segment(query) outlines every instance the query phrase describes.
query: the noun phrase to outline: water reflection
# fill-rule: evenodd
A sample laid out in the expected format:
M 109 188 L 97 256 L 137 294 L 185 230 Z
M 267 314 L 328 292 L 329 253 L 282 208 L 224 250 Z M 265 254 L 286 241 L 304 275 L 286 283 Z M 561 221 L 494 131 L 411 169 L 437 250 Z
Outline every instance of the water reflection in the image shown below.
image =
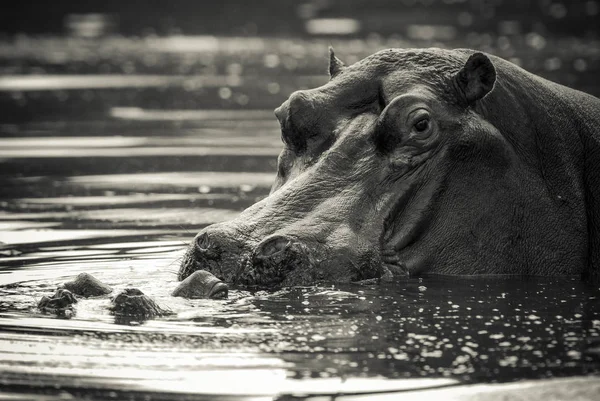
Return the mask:
M 97 391 L 106 398 L 147 397 L 150 392 L 233 394 L 272 398 L 276 393 L 323 394 L 402 390 L 470 382 L 498 382 L 600 373 L 600 290 L 574 278 L 462 277 L 425 277 L 387 286 L 327 285 L 253 292 L 234 287 L 228 300 L 187 300 L 169 296 L 176 285 L 177 264 L 187 243 L 205 225 L 229 219 L 268 194 L 276 169 L 276 157 L 281 148 L 279 127 L 271 111 L 293 91 L 326 83 L 326 48 L 331 43 L 348 64 L 382 48 L 423 46 L 470 47 L 492 52 L 549 78 L 599 95 L 600 46 L 596 37 L 556 37 L 526 26 L 518 18 L 498 20 L 498 32 L 462 30 L 488 23 L 472 10 L 448 13 L 444 23 L 406 19 L 401 36 L 372 34 L 363 40 L 337 37 L 317 40 L 245 37 L 182 36 L 131 38 L 109 36 L 93 39 L 20 37 L 0 45 L 3 62 L 0 80 L 0 168 L 0 381 L 13 389 L 25 386 L 66 389 L 79 395 Z M 109 312 L 110 296 L 82 299 L 76 305 L 76 314 L 67 321 L 39 311 L 35 306 L 40 298 L 83 271 L 91 273 L 118 290 L 136 286 L 176 314 L 146 321 L 117 322 Z M 398 25 L 398 20 L 379 13 L 323 24 L 325 2 L 308 2 L 297 9 L 308 30 L 333 29 L 351 31 Z M 556 3 L 545 18 L 565 19 L 572 8 Z M 596 0 L 585 4 L 585 18 L 598 14 Z M 445 393 L 436 398 L 445 399 L 455 393 Z M 495 12 L 491 5 L 480 12 Z
M 184 347 L 200 354 L 221 351 L 229 353 L 246 352 L 276 356 L 286 363 L 287 375 L 298 378 L 357 377 L 383 376 L 391 378 L 438 377 L 458 378 L 462 381 L 489 382 L 598 373 L 600 366 L 597 343 L 600 338 L 600 291 L 583 283 L 578 279 L 528 278 L 463 278 L 431 277 L 411 280 L 392 286 L 333 285 L 329 287 L 314 287 L 283 289 L 275 292 L 250 293 L 242 290 L 232 290 L 227 301 L 191 300 L 169 297 L 177 283 L 168 266 L 174 255 L 167 245 L 160 263 L 155 257 L 112 262 L 111 270 L 86 263 L 54 265 L 73 275 L 81 270 L 91 271 L 118 290 L 130 286 L 135 286 L 175 312 L 173 316 L 119 327 L 111 325 L 112 319 L 107 309 L 110 302 L 109 297 L 81 300 L 76 306 L 77 314 L 68 322 L 58 322 L 35 312 L 35 300 L 53 289 L 64 277 L 14 283 L 2 289 L 3 299 L 0 304 L 2 332 L 15 332 L 10 341 L 13 346 L 30 342 L 29 336 L 61 333 L 66 348 L 85 338 L 86 347 L 99 341 L 114 348 L 105 359 L 87 356 L 89 363 L 101 369 L 109 361 L 111 366 L 131 357 L 120 353 L 122 340 L 136 349 L 146 349 L 157 358 L 170 358 L 164 350 Z M 56 349 L 39 355 L 34 349 L 38 363 L 62 364 Z M 24 366 L 18 354 L 4 361 L 4 368 Z M 142 253 L 130 244 L 129 256 Z M 172 360 L 172 369 L 183 369 L 179 361 Z M 137 362 L 146 369 L 154 369 L 153 363 Z

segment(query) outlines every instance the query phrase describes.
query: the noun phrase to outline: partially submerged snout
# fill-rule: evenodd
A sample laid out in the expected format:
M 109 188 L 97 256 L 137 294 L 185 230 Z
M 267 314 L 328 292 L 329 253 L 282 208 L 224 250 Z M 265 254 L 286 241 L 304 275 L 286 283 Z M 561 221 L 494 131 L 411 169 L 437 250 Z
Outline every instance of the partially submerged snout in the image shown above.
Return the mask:
M 286 233 L 277 233 L 269 235 L 259 241 L 249 236 L 233 239 L 218 224 L 209 227 L 198 234 L 188 250 L 185 256 L 179 272 L 179 280 L 184 280 L 198 270 L 207 270 L 223 281 L 246 286 L 269 287 L 283 285 L 307 285 L 319 282 L 348 282 L 380 277 L 382 273 L 378 252 L 356 245 L 334 247 L 325 239 L 321 241 L 316 241 L 308 237 L 300 238 L 300 234 L 293 236 Z
M 310 271 L 314 271 L 315 262 L 308 247 L 296 240 L 280 235 L 271 236 L 260 242 L 240 238 L 235 242 L 223 239 L 227 237 L 212 226 L 198 235 L 190 247 L 181 266 L 178 279 L 183 280 L 196 271 L 201 269 L 209 271 L 219 278 L 227 282 L 245 285 L 271 286 L 281 284 L 290 276 L 304 272 L 308 275 Z

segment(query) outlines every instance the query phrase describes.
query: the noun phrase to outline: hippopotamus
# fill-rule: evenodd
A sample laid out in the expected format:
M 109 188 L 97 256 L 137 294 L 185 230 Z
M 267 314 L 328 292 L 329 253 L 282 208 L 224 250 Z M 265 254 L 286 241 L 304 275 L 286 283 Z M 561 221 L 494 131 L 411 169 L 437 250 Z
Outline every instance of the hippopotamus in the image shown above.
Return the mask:
M 476 275 L 581 275 L 587 279 L 597 277 L 600 266 L 600 99 L 542 78 L 498 57 L 469 49 L 387 49 L 379 52 L 347 66 L 330 50 L 328 83 L 314 89 L 296 91 L 274 112 L 280 124 L 283 147 L 277 162 L 277 171 L 270 195 L 243 211 L 236 219 L 203 228 L 190 243 L 177 275 L 181 281 L 198 269 L 208 270 L 222 280 L 248 286 L 284 286 L 371 280 L 392 281 L 425 274 Z

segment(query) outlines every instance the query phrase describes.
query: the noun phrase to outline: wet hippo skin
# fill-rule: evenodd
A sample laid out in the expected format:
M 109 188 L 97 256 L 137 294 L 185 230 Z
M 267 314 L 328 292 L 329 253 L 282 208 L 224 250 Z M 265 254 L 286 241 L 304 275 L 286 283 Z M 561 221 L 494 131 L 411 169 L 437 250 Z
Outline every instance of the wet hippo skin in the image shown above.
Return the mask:
M 85 272 L 79 274 L 74 280 L 64 283 L 62 287 L 78 295 L 85 297 L 106 295 L 112 292 L 112 288 L 98 280 L 90 274 Z
M 43 296 L 38 303 L 37 306 L 39 310 L 45 313 L 51 313 L 61 317 L 69 318 L 73 316 L 73 310 L 72 305 L 78 302 L 75 296 L 68 290 L 59 288 L 51 297 Z
M 84 297 L 107 295 L 113 291 L 111 287 L 102 282 L 90 274 L 85 272 L 78 275 L 74 280 L 62 284 L 51 297 L 43 296 L 37 306 L 40 311 L 50 313 L 69 318 L 73 316 L 74 312 L 72 305 L 78 302 L 74 294 Z M 138 289 L 134 288 L 127 288 L 112 298 L 109 310 L 116 318 L 116 322 L 128 324 L 132 321 L 138 322 L 172 314 L 168 308 L 161 307 L 151 298 Z M 207 299 L 226 299 L 228 295 L 228 286 L 209 272 L 200 270 L 191 275 L 177 286 L 171 295 L 192 299 L 202 298 Z
M 425 273 L 470 275 L 487 274 L 549 275 L 578 275 L 597 282 L 600 268 L 600 99 L 540 78 L 503 59 L 471 50 L 413 49 L 386 49 L 347 67 L 330 51 L 330 81 L 321 87 L 295 92 L 274 112 L 281 125 L 283 148 L 278 161 L 277 173 L 270 195 L 242 212 L 236 219 L 206 227 L 194 238 L 181 265 L 178 279 L 183 280 L 198 269 L 207 270 L 225 282 L 256 286 L 301 285 L 324 281 L 345 282 L 383 279 L 391 281 Z
M 180 283 L 174 291 L 173 290 L 172 296 L 177 297 L 182 297 L 190 299 L 226 299 L 228 296 L 228 286 L 209 272 L 202 270 L 197 270 Z
M 170 310 L 161 307 L 152 299 L 136 288 L 127 288 L 115 296 L 112 300 L 112 304 L 109 309 L 113 315 L 125 319 L 144 320 L 172 314 Z

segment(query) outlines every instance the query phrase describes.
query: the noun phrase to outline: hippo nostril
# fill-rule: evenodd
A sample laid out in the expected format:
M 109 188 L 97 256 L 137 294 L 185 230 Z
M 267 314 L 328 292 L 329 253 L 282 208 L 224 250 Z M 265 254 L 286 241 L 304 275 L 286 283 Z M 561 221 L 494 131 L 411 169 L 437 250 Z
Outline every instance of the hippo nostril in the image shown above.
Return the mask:
M 215 260 L 219 258 L 221 253 L 214 238 L 211 238 L 208 233 L 204 232 L 196 237 L 195 244 L 195 255 L 197 259 L 210 260 Z
M 290 248 L 292 244 L 291 240 L 285 237 L 278 236 L 271 238 L 259 246 L 256 252 L 256 256 L 264 259 L 271 258 L 279 254 L 283 253 Z
M 196 245 L 199 250 L 205 251 L 211 248 L 212 244 L 207 233 L 201 233 L 196 239 Z

